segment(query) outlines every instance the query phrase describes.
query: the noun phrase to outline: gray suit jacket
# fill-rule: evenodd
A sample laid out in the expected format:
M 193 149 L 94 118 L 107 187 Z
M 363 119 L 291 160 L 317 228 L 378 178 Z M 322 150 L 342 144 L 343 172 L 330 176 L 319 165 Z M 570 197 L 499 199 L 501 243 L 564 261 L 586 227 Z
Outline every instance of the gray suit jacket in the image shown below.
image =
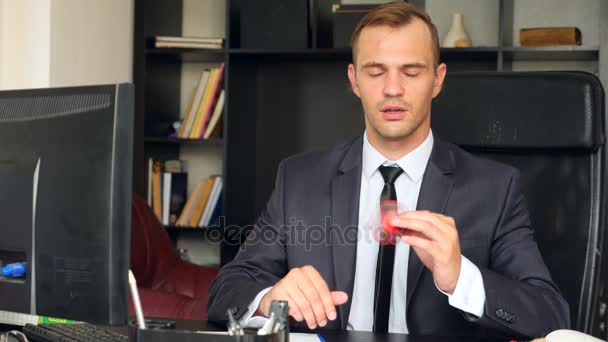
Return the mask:
M 551 278 L 534 241 L 528 213 L 518 182 L 518 173 L 514 168 L 474 156 L 453 145 L 435 138 L 433 150 L 423 178 L 417 208 L 445 214 L 454 217 L 458 229 L 462 253 L 481 270 L 486 294 L 485 314 L 475 321 L 459 310 L 449 305 L 447 297 L 436 289 L 431 272 L 425 268 L 416 254 L 411 249 L 408 266 L 406 318 L 410 334 L 528 337 L 543 336 L 556 329 L 569 327 L 569 308 Z M 234 260 L 222 268 L 209 291 L 208 314 L 209 320 L 224 321 L 228 307 L 233 309 L 236 317 L 242 316 L 258 292 L 283 278 L 291 268 L 312 265 L 319 271 L 331 290 L 343 290 L 352 298 L 354 280 L 362 157 L 362 136 L 353 141 L 336 146 L 330 150 L 299 155 L 283 160 L 278 168 L 275 188 L 264 211 Z M 338 308 L 338 319 L 328 324 L 327 329 L 346 329 L 351 305 L 350 301 Z

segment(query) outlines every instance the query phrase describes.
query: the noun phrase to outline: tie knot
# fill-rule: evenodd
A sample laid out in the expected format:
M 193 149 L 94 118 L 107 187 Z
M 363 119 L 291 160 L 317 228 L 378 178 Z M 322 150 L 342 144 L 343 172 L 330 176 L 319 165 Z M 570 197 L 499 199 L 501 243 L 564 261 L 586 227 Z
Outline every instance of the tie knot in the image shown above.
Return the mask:
M 394 182 L 403 171 L 399 166 L 381 166 L 380 165 L 379 170 L 382 175 L 385 182 L 385 183 L 389 184 L 393 184 Z

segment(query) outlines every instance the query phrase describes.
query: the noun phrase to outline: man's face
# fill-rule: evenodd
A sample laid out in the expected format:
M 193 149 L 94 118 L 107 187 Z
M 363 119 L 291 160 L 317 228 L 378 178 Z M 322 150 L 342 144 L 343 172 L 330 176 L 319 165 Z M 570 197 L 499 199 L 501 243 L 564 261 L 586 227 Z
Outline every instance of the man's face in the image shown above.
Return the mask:
M 446 71 L 446 64 L 440 64 L 435 71 L 433 63 L 432 41 L 430 31 L 421 20 L 415 19 L 410 24 L 395 28 L 387 26 L 376 26 L 366 27 L 361 31 L 357 44 L 356 60 L 348 68 L 348 75 L 353 91 L 361 99 L 365 115 L 366 129 L 370 138 L 376 141 L 409 141 L 420 144 L 427 136 L 430 128 L 430 113 L 431 101 L 440 91 Z

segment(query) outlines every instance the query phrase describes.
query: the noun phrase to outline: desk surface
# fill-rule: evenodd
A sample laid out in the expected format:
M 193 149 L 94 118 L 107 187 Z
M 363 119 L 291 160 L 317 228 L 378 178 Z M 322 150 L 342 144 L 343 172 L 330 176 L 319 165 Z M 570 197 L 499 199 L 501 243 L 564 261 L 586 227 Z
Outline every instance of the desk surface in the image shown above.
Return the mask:
M 320 331 L 319 334 L 324 338 L 326 342 L 495 342 L 504 340 L 481 339 L 477 339 L 466 337 L 447 337 L 425 336 L 411 336 L 403 334 L 377 334 L 369 332 L 349 331 Z M 226 331 L 223 327 L 204 321 L 196 321 L 176 320 L 176 329 L 183 330 L 190 330 L 194 331 L 198 330 L 207 331 Z M 112 330 L 124 334 L 128 334 L 128 328 L 124 326 L 109 328 Z M 314 331 L 306 331 L 296 330 L 299 332 L 314 333 Z

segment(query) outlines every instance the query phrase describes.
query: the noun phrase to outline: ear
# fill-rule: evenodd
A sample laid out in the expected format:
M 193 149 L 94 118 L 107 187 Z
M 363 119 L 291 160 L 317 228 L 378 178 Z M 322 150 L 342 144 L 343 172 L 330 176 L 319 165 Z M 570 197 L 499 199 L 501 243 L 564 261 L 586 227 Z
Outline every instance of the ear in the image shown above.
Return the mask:
M 446 63 L 442 63 L 436 68 L 435 73 L 432 97 L 434 98 L 439 94 L 442 88 L 444 80 L 446 75 L 447 69 Z
M 355 94 L 360 98 L 360 94 L 358 84 L 356 78 L 356 70 L 354 64 L 349 64 L 348 69 L 348 76 L 351 86 L 351 88 Z

